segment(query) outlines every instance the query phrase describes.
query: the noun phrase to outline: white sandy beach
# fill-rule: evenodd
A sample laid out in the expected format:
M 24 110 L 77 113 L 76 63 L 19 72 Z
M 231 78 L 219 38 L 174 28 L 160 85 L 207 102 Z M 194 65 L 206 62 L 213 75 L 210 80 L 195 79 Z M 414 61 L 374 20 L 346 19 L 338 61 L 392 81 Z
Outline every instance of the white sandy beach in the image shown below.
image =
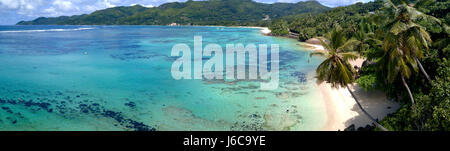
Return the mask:
M 271 31 L 268 27 L 264 27 L 250 26 L 217 26 L 215 25 L 207 26 L 207 24 L 206 27 L 228 27 L 243 28 L 247 28 L 260 29 L 260 32 L 265 35 L 267 35 L 271 33 Z M 204 27 L 205 25 L 201 25 L 200 27 Z M 191 25 L 194 26 L 198 26 L 196 25 Z M 184 25 L 180 25 L 178 26 L 182 26 Z
M 265 27 L 260 27 L 262 33 L 266 35 L 271 33 L 271 30 L 269 28 Z
M 347 88 L 341 88 L 337 89 L 331 87 L 331 84 L 326 83 L 316 84 L 322 94 L 324 105 L 326 106 L 327 114 L 328 119 L 326 125 L 321 129 L 323 130 L 330 131 L 343 130 L 353 124 L 357 127 L 363 127 L 367 125 L 371 125 L 372 123 L 368 117 L 360 110 Z M 400 105 L 396 102 L 389 100 L 383 92 L 378 90 L 374 91 L 366 92 L 361 88 L 355 84 L 351 89 L 359 100 L 361 104 L 365 109 L 368 112 L 375 118 L 380 120 L 389 114 L 394 112 L 399 109 Z M 322 45 L 317 45 L 309 44 L 305 43 L 304 46 L 315 51 L 325 51 Z M 358 59 L 350 62 L 354 66 L 361 67 L 365 59 Z
M 305 48 L 315 51 L 325 51 L 324 47 L 322 45 L 318 45 L 306 43 L 301 43 L 301 45 L 304 49 Z

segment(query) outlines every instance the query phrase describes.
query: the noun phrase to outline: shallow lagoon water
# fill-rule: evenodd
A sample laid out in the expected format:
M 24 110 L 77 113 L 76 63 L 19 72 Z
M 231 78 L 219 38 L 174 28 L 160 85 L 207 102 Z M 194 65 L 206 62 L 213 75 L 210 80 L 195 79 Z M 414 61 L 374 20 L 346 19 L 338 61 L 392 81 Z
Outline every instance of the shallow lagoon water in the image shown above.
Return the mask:
M 315 85 L 314 70 L 321 59 L 308 57 L 310 52 L 302 49 L 295 40 L 261 35 L 259 29 L 249 28 L 200 27 L 132 26 L 0 26 L 0 130 L 117 130 L 121 131 L 140 130 L 290 130 L 320 130 L 326 122 L 326 112 L 319 92 Z M 171 49 L 175 44 L 186 43 L 193 49 L 194 36 L 203 36 L 203 46 L 212 43 L 222 45 L 224 50 L 226 44 L 280 44 L 280 86 L 277 90 L 265 91 L 260 90 L 259 81 L 187 80 L 174 80 L 171 75 L 171 66 L 176 57 L 170 57 Z

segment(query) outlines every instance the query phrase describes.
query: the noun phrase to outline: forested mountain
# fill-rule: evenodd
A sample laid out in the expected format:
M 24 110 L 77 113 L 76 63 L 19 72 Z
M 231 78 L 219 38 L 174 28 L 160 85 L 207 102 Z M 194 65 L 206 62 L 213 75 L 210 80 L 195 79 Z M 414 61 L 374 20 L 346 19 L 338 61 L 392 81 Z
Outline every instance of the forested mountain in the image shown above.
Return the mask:
M 84 15 L 53 17 L 47 18 L 43 16 L 32 21 L 22 21 L 17 24 L 21 25 L 165 25 L 173 23 L 184 25 L 264 25 L 271 19 L 279 18 L 285 16 L 297 14 L 322 12 L 331 9 L 322 5 L 316 1 L 310 1 L 294 3 L 280 3 L 268 4 L 255 2 L 251 0 L 219 0 L 197 1 L 190 0 L 186 2 L 176 2 L 164 4 L 158 7 L 150 8 L 143 7 L 139 5 L 127 7 L 116 7 L 94 12 L 88 15 Z

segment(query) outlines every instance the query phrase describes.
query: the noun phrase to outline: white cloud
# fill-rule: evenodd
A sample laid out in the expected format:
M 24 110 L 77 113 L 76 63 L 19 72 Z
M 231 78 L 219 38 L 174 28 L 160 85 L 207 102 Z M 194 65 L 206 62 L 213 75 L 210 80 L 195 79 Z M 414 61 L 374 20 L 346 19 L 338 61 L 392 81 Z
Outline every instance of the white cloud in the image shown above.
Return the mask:
M 116 0 L 96 0 L 96 2 L 95 3 L 89 2 L 91 3 L 83 2 L 79 3 L 82 5 L 84 4 L 85 10 L 89 12 L 93 12 L 92 11 L 108 8 L 115 7 L 118 5 L 113 4 L 119 2 Z
M 317 0 L 317 1 L 326 6 L 332 7 L 343 6 L 353 4 L 359 2 L 368 2 L 373 0 Z M 262 2 L 266 2 L 270 3 L 275 2 L 292 3 L 302 1 L 308 1 L 306 0 L 256 0 Z
M 18 9 L 20 5 L 20 1 L 14 0 L 0 0 L 0 4 L 1 8 L 12 9 Z
M 133 3 L 135 4 L 130 4 L 130 6 L 140 5 L 144 7 L 150 8 L 155 7 L 153 5 L 149 5 L 139 4 Z
M 343 6 L 353 4 L 359 2 L 368 2 L 372 0 L 317 0 L 320 2 L 324 5 L 327 6 L 334 7 L 339 6 Z
M 0 0 L 0 8 L 1 9 L 0 11 L 14 11 L 18 14 L 25 15 L 29 15 L 34 11 L 38 9 L 43 3 L 43 1 L 41 0 Z
M 59 14 L 54 7 L 52 7 L 44 9 L 44 12 L 48 14 L 50 15 L 48 16 L 58 16 Z
M 53 6 L 61 10 L 66 11 L 76 10 L 79 8 L 75 6 L 74 6 L 72 2 L 70 1 L 60 0 L 56 0 L 53 2 Z
M 117 2 L 117 0 L 103 0 L 103 4 L 108 8 L 115 7 L 117 6 L 111 3 L 112 2 Z

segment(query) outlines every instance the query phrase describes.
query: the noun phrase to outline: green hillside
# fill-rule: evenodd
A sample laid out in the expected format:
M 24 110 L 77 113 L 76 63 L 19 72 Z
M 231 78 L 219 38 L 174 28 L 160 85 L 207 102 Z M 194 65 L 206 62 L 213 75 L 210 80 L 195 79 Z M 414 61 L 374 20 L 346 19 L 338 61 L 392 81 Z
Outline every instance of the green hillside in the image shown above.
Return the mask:
M 184 25 L 263 25 L 269 22 L 268 19 L 273 19 L 296 14 L 309 13 L 316 13 L 325 11 L 331 9 L 315 1 L 311 1 L 294 3 L 280 3 L 268 4 L 255 2 L 251 0 L 221 0 L 189 1 L 181 3 L 177 2 L 164 4 L 158 7 L 148 8 L 137 5 L 128 7 L 118 7 L 101 10 L 92 13 L 88 15 L 84 15 L 53 17 L 47 18 L 43 16 L 32 21 L 21 21 L 17 25 L 165 25 L 173 23 Z

